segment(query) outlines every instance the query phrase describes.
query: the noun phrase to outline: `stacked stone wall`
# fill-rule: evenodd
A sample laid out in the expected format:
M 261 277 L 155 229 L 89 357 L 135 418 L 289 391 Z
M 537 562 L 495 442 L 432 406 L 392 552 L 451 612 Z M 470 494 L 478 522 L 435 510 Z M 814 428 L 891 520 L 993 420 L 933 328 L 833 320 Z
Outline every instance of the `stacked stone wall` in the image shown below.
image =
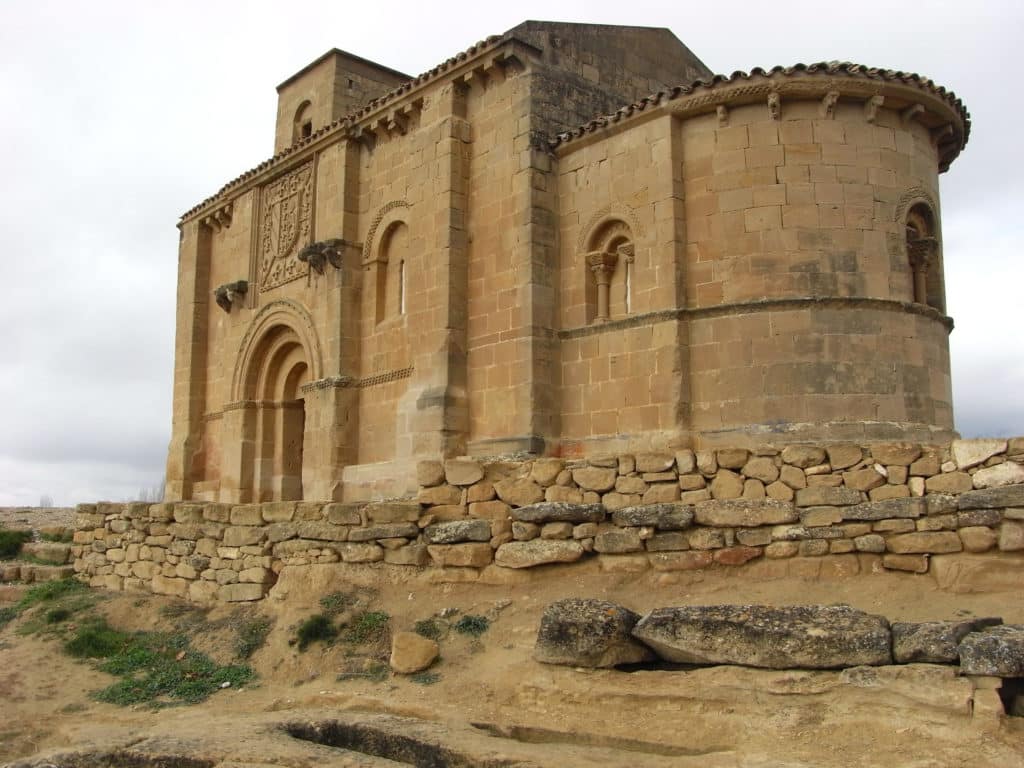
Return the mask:
M 355 503 L 281 502 L 233 505 L 221 503 L 97 503 L 78 506 L 73 552 L 75 572 L 95 586 L 178 595 L 196 600 L 246 601 L 263 598 L 284 567 L 339 562 L 431 569 L 443 580 L 509 581 L 514 570 L 595 559 L 602 570 L 613 572 L 667 572 L 745 566 L 753 578 L 772 575 L 845 576 L 884 570 L 928 573 L 934 559 L 984 555 L 1002 559 L 1015 574 L 1024 562 L 1024 437 L 1007 440 L 964 440 L 941 446 L 909 443 L 802 445 L 751 450 L 743 448 L 593 457 L 576 461 L 548 458 L 483 462 L 466 459 L 421 462 L 418 467 L 419 492 L 416 499 Z

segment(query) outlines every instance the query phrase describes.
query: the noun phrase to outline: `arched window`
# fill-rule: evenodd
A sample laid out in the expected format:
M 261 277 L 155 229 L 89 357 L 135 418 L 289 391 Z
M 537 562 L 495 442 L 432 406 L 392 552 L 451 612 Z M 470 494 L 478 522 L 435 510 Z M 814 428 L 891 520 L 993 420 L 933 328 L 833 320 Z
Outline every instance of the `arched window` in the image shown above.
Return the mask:
M 912 274 L 913 286 L 913 301 L 944 311 L 939 245 L 935 216 L 930 206 L 924 202 L 917 202 L 907 212 L 905 223 L 905 233 L 906 251 Z
M 311 113 L 311 101 L 305 100 L 300 105 L 296 111 L 293 123 L 293 136 L 292 143 L 295 144 L 302 140 L 311 136 L 313 131 Z
M 627 315 L 632 311 L 632 295 L 635 279 L 634 270 L 635 266 L 633 236 L 629 226 L 621 220 L 611 220 L 599 227 L 588 241 L 588 251 L 586 255 L 586 316 L 589 323 L 602 322 Z
M 407 301 L 406 268 L 408 244 L 408 227 L 402 221 L 396 221 L 389 226 L 382 237 L 376 269 L 376 322 L 380 323 L 387 319 L 405 314 Z

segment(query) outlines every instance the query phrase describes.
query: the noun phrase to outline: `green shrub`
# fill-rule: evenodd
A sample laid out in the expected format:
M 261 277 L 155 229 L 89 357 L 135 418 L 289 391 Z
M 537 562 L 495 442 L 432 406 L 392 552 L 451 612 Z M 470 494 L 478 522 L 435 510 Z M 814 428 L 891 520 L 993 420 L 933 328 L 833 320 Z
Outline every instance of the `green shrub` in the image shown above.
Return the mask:
M 342 629 L 342 639 L 346 642 L 356 644 L 363 644 L 381 639 L 387 635 L 390 616 L 384 611 L 365 611 L 354 617 L 352 621 Z
M 0 628 L 12 621 L 20 614 L 16 607 L 6 607 L 4 608 L 0 608 Z
M 333 592 L 320 598 L 320 604 L 323 614 L 329 617 L 335 617 L 350 607 L 355 604 L 355 598 L 351 595 L 341 592 Z
M 59 534 L 48 533 L 44 532 L 40 533 L 40 539 L 47 542 L 70 543 L 73 541 L 73 534 L 70 530 L 66 530 Z
M 254 652 L 263 646 L 271 628 L 271 621 L 262 618 L 242 622 L 238 627 L 235 645 L 236 656 L 241 659 L 249 659 Z
M 432 672 L 424 671 L 415 674 L 410 677 L 411 681 L 417 684 L 424 685 L 432 685 L 440 681 L 442 675 Z
M 479 637 L 489 629 L 490 622 L 486 617 L 478 615 L 465 615 L 453 626 L 457 632 L 475 637 Z
M 54 624 L 62 622 L 69 618 L 72 614 L 72 612 L 69 608 L 63 607 L 56 607 L 47 611 L 45 615 L 45 622 L 48 624 Z
M 320 614 L 315 614 L 300 624 L 297 633 L 299 651 L 304 650 L 312 643 L 318 641 L 329 643 L 337 636 L 338 630 L 327 616 Z
M 430 618 L 418 621 L 414 625 L 414 632 L 425 638 L 437 641 L 441 639 L 444 635 L 446 630 L 446 626 L 444 622 L 436 618 Z
M 63 579 L 40 583 L 29 588 L 18 604 L 19 609 L 23 610 L 39 603 L 56 601 L 74 593 L 87 591 L 88 587 L 83 583 L 73 578 Z
M 13 530 L 0 528 L 0 559 L 12 558 L 18 555 L 23 544 L 31 540 L 32 536 L 31 531 L 15 529 Z
M 83 625 L 77 629 L 75 635 L 65 642 L 64 647 L 65 652 L 72 656 L 80 658 L 107 658 L 123 650 L 130 641 L 130 636 L 126 633 L 111 628 L 102 618 Z

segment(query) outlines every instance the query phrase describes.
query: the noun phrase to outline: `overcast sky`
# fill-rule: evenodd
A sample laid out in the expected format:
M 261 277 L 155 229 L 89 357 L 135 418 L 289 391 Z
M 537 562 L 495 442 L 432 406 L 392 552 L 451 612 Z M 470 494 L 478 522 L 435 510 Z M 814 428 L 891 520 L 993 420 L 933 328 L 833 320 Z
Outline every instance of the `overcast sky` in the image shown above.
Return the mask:
M 272 153 L 277 83 L 334 46 L 414 75 L 489 35 L 501 33 L 527 18 L 668 27 L 716 72 L 834 59 L 918 72 L 955 91 L 966 102 L 974 123 L 968 148 L 941 179 L 948 308 L 957 323 L 951 339 L 956 425 L 965 436 L 1024 434 L 1024 346 L 1020 294 L 1024 287 L 1024 191 L 1019 180 L 1024 154 L 1018 135 L 1024 123 L 1016 71 L 1024 29 L 1024 5 L 1017 2 L 821 3 L 747 3 L 581 2 L 301 2 L 61 2 L 0 0 L 0 298 L 0 505 L 35 504 L 46 493 L 60 505 L 100 499 L 125 500 L 160 482 L 169 438 L 178 216 Z

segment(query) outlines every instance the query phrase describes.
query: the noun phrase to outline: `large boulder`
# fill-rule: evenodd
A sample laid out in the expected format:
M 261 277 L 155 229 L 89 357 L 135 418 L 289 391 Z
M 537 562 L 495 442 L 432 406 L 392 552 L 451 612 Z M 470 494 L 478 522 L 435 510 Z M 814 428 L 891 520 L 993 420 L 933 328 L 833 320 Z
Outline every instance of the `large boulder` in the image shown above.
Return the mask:
M 965 636 L 991 626 L 1002 624 L 1002 618 L 980 618 L 961 621 L 932 621 L 920 623 L 894 622 L 891 627 L 893 642 L 893 659 L 898 663 L 958 663 L 958 646 Z
M 392 639 L 390 665 L 393 670 L 400 674 L 413 674 L 426 669 L 436 660 L 439 654 L 439 646 L 435 641 L 421 636 L 412 632 L 397 632 Z
M 724 605 L 666 608 L 655 610 L 641 619 L 632 634 L 651 648 L 665 661 L 702 665 L 732 664 L 775 669 L 801 668 L 810 669 L 830 669 L 864 665 L 891 664 L 891 639 L 888 621 L 884 617 L 867 614 L 846 605 L 774 607 L 755 605 Z
M 647 647 L 633 638 L 630 633 L 639 619 L 639 615 L 614 603 L 593 599 L 570 598 L 555 602 L 547 607 L 542 617 L 533 657 L 540 662 L 581 667 L 603 668 L 652 660 L 655 656 Z
M 1002 625 L 969 634 L 959 643 L 960 666 L 962 674 L 1005 677 L 1024 677 L 1024 625 Z

